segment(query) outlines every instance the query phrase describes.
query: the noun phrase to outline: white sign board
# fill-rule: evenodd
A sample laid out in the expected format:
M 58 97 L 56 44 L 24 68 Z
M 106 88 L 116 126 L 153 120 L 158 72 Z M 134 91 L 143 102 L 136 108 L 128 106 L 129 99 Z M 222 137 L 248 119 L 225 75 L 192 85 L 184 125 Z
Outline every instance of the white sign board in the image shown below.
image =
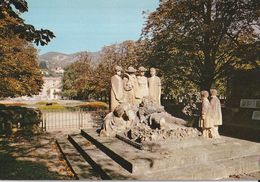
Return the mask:
M 260 111 L 254 111 L 252 116 L 252 120 L 260 120 Z
M 240 107 L 243 108 L 260 108 L 260 99 L 241 99 L 240 102 Z

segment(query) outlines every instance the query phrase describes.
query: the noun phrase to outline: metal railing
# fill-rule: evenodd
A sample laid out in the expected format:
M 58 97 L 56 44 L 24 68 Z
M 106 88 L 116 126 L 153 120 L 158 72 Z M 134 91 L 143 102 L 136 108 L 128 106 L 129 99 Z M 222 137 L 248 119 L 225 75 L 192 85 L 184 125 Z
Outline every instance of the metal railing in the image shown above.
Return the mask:
M 59 130 L 59 131 L 73 129 L 82 129 L 100 127 L 103 121 L 103 119 L 109 111 L 108 110 L 92 111 L 86 111 L 81 109 L 77 109 L 75 110 L 46 110 L 42 111 L 42 121 L 41 127 L 42 127 L 44 131 Z

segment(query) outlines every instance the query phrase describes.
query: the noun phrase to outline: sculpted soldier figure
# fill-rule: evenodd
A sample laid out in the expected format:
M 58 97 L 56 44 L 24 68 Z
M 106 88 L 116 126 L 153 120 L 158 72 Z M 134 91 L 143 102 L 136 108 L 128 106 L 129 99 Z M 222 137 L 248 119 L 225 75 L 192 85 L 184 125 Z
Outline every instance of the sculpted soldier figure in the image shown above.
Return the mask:
M 156 77 L 156 72 L 155 68 L 151 68 L 150 70 L 150 74 L 151 76 L 152 77 L 148 78 L 149 94 L 150 99 L 155 103 L 161 105 L 161 81 L 159 77 L 157 75 Z
M 136 93 L 138 89 L 138 84 L 137 79 L 135 74 L 137 70 L 130 66 L 126 71 L 126 73 L 123 79 L 124 97 L 124 102 L 128 103 L 132 105 L 137 105 L 138 103 L 138 101 L 136 97 Z
M 205 91 L 201 91 L 202 106 L 201 109 L 201 117 L 199 123 L 199 127 L 203 128 L 202 129 L 202 131 L 203 137 L 207 138 L 211 138 L 212 136 L 212 129 L 213 125 L 212 121 L 210 117 L 210 103 L 208 99 L 209 94 L 208 92 L 204 90 Z
M 217 96 L 217 90 L 215 89 L 210 89 L 211 96 L 210 105 L 211 109 L 210 107 L 210 114 L 211 112 L 210 116 L 213 121 L 212 121 L 214 126 L 213 129 L 213 137 L 216 138 L 220 138 L 218 130 L 218 126 L 221 125 L 222 125 L 222 118 L 221 105 L 220 101 Z
M 113 111 L 119 104 L 123 102 L 124 91 L 123 88 L 123 81 L 121 77 L 122 69 L 120 66 L 116 66 L 115 69 L 116 73 L 115 75 L 111 77 L 111 110 Z
M 141 104 L 142 98 L 150 96 L 149 95 L 148 88 L 148 84 L 147 77 L 144 76 L 144 75 L 147 70 L 146 68 L 145 70 L 145 68 L 141 66 L 138 70 L 140 74 L 141 75 L 137 76 L 138 85 L 138 89 L 136 93 L 136 96 L 139 100 L 139 104 L 140 102 Z

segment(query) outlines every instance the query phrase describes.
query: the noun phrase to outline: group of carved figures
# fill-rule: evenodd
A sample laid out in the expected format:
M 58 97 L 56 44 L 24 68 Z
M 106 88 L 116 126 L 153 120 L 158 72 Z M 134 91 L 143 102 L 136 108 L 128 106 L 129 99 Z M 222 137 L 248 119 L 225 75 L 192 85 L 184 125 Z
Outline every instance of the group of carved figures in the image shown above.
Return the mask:
M 125 72 L 122 80 L 121 76 L 122 72 L 122 68 L 118 66 L 115 67 L 116 73 L 111 79 L 111 86 L 112 84 L 111 93 L 111 112 L 104 118 L 104 122 L 101 129 L 100 134 L 102 136 L 113 136 L 117 133 L 123 133 L 121 132 L 131 131 L 132 139 L 135 134 L 144 129 L 150 130 L 151 129 L 159 129 L 159 130 L 171 127 L 175 127 L 175 125 L 186 125 L 187 122 L 179 118 L 174 117 L 167 113 L 161 105 L 160 99 L 161 95 L 161 82 L 160 78 L 156 76 L 156 72 L 155 68 L 150 68 L 150 73 L 151 77 L 148 78 L 144 76 L 147 70 L 143 67 L 139 67 L 137 76 L 137 70 L 130 66 Z
M 220 101 L 217 97 L 217 90 L 215 89 L 210 89 L 211 97 L 210 102 L 208 98 L 210 96 L 209 95 L 208 91 L 201 91 L 202 106 L 201 113 L 201 117 L 199 123 L 199 127 L 203 128 L 202 129 L 202 133 L 203 137 L 208 138 L 220 138 L 218 130 L 218 126 L 221 125 L 222 125 L 222 118 L 221 105 Z
M 195 136 L 198 134 L 196 128 L 187 127 L 188 122 L 180 118 L 175 117 L 166 112 L 160 102 L 161 92 L 161 82 L 160 78 L 156 76 L 156 72 L 155 68 L 150 68 L 150 73 L 151 77 L 148 78 L 144 76 L 147 70 L 143 67 L 139 67 L 137 75 L 137 70 L 130 66 L 125 72 L 122 79 L 121 77 L 123 70 L 120 66 L 115 67 L 116 74 L 111 79 L 111 111 L 104 119 L 104 122 L 100 131 L 100 136 L 113 136 L 118 133 L 123 133 L 127 136 L 131 135 L 130 138 L 135 139 L 146 140 L 148 136 L 152 140 L 155 138 L 169 136 L 173 135 L 177 137 L 179 136 Z M 209 94 L 206 90 L 201 92 L 202 105 L 201 116 L 199 125 L 202 129 L 202 135 L 206 138 L 219 138 L 218 126 L 222 124 L 222 118 L 220 100 L 216 97 L 217 93 L 216 89 L 211 89 L 211 100 L 208 99 Z M 157 134 L 153 131 L 164 131 Z
M 122 80 L 122 77 L 121 77 L 123 69 L 119 66 L 116 66 L 115 69 L 116 73 L 111 79 L 111 110 L 113 111 L 119 104 L 124 103 L 128 103 L 132 105 L 137 105 L 141 103 L 143 97 L 149 97 L 153 102 L 159 104 L 160 106 L 161 88 L 161 82 L 160 78 L 156 76 L 156 72 L 155 68 L 150 68 L 150 73 L 151 77 L 148 78 L 144 76 L 146 71 L 148 70 L 141 66 L 138 70 L 139 74 L 137 75 L 136 76 L 137 70 L 130 66 L 125 72 L 125 73 Z

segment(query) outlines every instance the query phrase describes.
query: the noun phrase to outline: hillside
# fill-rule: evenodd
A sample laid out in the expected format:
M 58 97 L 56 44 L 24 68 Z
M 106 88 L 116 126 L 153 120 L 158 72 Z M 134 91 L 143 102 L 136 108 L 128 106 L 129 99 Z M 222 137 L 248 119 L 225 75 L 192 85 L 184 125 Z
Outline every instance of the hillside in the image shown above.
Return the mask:
M 65 68 L 67 66 L 78 60 L 83 56 L 86 54 L 88 54 L 94 64 L 98 64 L 99 62 L 99 60 L 100 52 L 79 52 L 71 54 L 67 54 L 56 52 L 49 52 L 39 56 L 38 59 L 39 62 L 44 61 L 47 63 L 49 69 L 53 69 L 57 67 Z

